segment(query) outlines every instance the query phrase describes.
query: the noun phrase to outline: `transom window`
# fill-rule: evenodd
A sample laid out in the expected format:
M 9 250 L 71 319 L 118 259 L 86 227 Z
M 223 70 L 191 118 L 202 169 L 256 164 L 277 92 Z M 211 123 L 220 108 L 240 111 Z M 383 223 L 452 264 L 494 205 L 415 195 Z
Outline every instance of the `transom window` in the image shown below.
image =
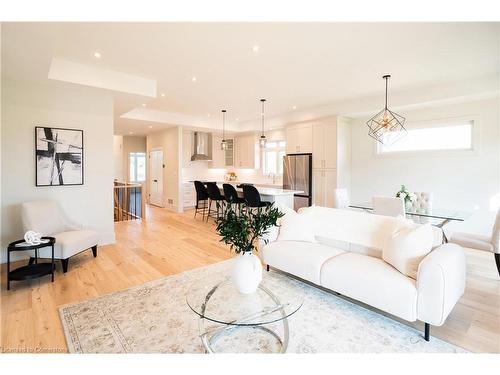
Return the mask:
M 377 144 L 377 154 L 388 154 L 398 152 L 402 152 L 415 151 L 419 152 L 423 151 L 446 150 L 472 150 L 473 146 L 473 121 L 457 121 L 452 123 L 430 125 L 423 127 L 417 127 L 408 129 L 408 133 L 402 138 L 391 145 Z
M 286 153 L 285 149 L 286 145 L 286 141 L 267 141 L 264 151 L 264 158 L 263 173 L 266 175 L 270 174 L 279 175 L 283 175 L 283 159 Z
M 129 153 L 129 166 L 130 170 L 129 173 L 129 177 L 131 182 L 144 182 L 146 178 L 146 153 L 137 152 Z

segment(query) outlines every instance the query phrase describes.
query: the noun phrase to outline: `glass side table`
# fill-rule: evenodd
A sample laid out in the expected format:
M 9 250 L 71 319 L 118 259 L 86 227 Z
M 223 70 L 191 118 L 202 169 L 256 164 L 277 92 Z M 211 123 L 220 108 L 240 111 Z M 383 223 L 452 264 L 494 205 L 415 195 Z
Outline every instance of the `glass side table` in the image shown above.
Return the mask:
M 20 240 L 10 243 L 7 250 L 7 290 L 10 290 L 10 282 L 16 280 L 25 280 L 37 278 L 50 274 L 52 283 L 54 280 L 54 271 L 55 267 L 54 258 L 54 245 L 56 241 L 54 237 L 42 237 L 41 239 L 47 241 L 36 245 L 30 245 L 23 240 Z M 29 263 L 30 264 L 11 270 L 10 267 L 10 258 L 11 252 L 24 251 L 32 251 L 35 250 L 35 256 L 32 262 L 31 257 Z M 38 250 L 49 246 L 52 248 L 51 257 L 51 262 L 38 263 Z
M 298 311 L 304 302 L 300 297 L 294 295 L 280 296 L 274 294 L 271 290 L 267 288 L 265 279 L 260 285 L 256 292 L 247 295 L 239 293 L 229 278 L 227 278 L 215 284 L 206 285 L 202 284 L 203 280 L 192 285 L 187 294 L 186 299 L 188 305 L 199 317 L 199 330 L 202 343 L 207 353 L 225 352 L 251 352 L 250 345 L 238 350 L 236 343 L 246 342 L 249 338 L 258 343 L 265 343 L 265 351 L 282 353 L 286 353 L 289 337 L 289 327 L 287 318 Z M 282 333 L 278 331 L 273 323 L 277 323 L 282 326 Z M 219 345 L 222 341 L 226 342 Z

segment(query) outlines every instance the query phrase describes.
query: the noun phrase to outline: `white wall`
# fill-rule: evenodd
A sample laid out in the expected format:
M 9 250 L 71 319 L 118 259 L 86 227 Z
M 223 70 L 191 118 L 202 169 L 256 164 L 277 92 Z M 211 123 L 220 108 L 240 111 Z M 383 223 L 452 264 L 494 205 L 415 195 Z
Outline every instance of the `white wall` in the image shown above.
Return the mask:
M 9 242 L 22 237 L 23 232 L 20 214 L 20 204 L 26 201 L 42 199 L 55 199 L 69 218 L 99 232 L 99 244 L 114 243 L 113 202 L 112 187 L 114 174 L 113 165 L 113 103 L 111 97 L 94 90 L 50 82 L 44 85 L 7 81 L 2 81 L 2 136 L 1 143 L 2 203 L 2 226 L 1 231 L 2 261 L 5 261 L 5 248 Z M 34 127 L 38 125 L 82 129 L 84 133 L 84 186 L 35 187 Z
M 352 144 L 351 135 L 351 124 L 349 120 L 338 116 L 337 121 L 337 188 L 346 188 L 349 192 L 351 189 L 351 162 L 352 164 L 351 155 Z
M 118 181 L 124 181 L 125 177 L 124 178 L 123 147 L 123 136 L 119 135 L 113 135 L 113 153 L 114 175 L 114 179 Z
M 482 210 L 488 210 L 492 199 L 499 191 L 499 151 L 500 145 L 498 99 L 486 100 L 401 112 L 407 119 L 409 126 L 414 122 L 461 117 L 473 118 L 477 120 L 474 125 L 477 131 L 477 148 L 475 152 L 425 153 L 404 156 L 398 155 L 379 157 L 375 155 L 374 140 L 367 135 L 366 118 L 357 118 L 352 121 L 352 150 L 351 154 L 352 178 L 351 201 L 356 203 L 369 202 L 373 195 L 395 195 L 401 184 L 405 184 L 411 191 L 430 191 L 434 193 L 434 206 L 438 207 L 471 211 L 477 206 Z

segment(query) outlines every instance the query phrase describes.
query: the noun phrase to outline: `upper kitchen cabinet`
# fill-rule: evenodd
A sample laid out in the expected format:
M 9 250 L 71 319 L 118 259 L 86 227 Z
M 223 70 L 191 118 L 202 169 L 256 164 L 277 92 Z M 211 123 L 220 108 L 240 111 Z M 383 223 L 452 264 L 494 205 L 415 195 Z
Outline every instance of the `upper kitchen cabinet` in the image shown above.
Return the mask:
M 337 167 L 337 132 L 336 119 L 332 118 L 325 121 L 322 121 L 312 124 L 312 142 L 313 164 L 313 168 L 331 169 Z
M 233 139 L 226 138 L 227 150 L 221 150 L 222 135 L 213 134 L 212 151 L 212 161 L 210 165 L 211 168 L 225 168 L 234 165 L 234 154 Z
M 313 152 L 313 131 L 311 123 L 301 123 L 287 126 L 286 131 L 286 150 L 287 154 L 305 153 L 309 153 Z
M 222 136 L 214 134 L 213 133 L 212 152 L 212 160 L 210 164 L 211 169 L 212 168 L 224 168 L 225 166 L 225 157 L 224 152 L 220 147 L 222 139 Z
M 182 136 L 182 163 L 183 167 L 189 167 L 191 164 L 192 148 L 192 144 L 191 131 L 187 130 L 184 130 Z
M 234 139 L 234 166 L 237 168 L 259 169 L 259 146 L 257 138 L 254 132 L 247 134 L 238 134 Z

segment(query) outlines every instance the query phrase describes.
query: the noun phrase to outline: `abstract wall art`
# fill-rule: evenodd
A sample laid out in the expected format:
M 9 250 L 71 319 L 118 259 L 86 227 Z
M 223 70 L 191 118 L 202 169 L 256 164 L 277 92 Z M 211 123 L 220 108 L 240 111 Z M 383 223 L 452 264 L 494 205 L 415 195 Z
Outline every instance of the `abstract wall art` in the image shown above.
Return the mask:
M 36 186 L 50 186 L 79 185 L 83 185 L 83 130 L 69 129 L 46 127 L 35 127 Z

